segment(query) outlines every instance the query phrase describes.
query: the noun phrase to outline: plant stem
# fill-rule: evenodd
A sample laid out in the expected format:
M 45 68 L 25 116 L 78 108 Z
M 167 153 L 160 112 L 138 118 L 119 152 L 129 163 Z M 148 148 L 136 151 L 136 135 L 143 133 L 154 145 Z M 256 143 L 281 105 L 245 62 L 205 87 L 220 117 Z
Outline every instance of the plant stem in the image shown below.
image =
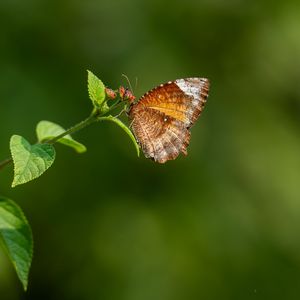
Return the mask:
M 51 139 L 44 142 L 45 143 L 49 144 L 53 144 L 57 142 L 58 140 L 67 135 L 78 131 L 91 124 L 97 121 L 98 113 L 99 112 L 95 111 L 89 117 L 77 124 L 73 126 L 64 132 L 57 136 Z
M 42 143 L 52 144 L 56 143 L 58 140 L 67 135 L 75 132 L 80 130 L 89 125 L 97 121 L 98 115 L 99 117 L 99 112 L 98 110 L 94 110 L 90 116 L 84 120 L 77 124 L 73 126 L 61 134 L 47 141 L 46 141 Z M 12 162 L 12 158 L 8 158 L 0 162 L 0 170 Z
M 111 106 L 109 107 L 108 111 L 106 111 L 104 115 L 106 115 L 115 109 L 119 107 L 123 104 L 124 106 L 124 103 L 120 101 L 117 102 Z M 101 115 L 97 116 L 99 117 L 103 116 Z

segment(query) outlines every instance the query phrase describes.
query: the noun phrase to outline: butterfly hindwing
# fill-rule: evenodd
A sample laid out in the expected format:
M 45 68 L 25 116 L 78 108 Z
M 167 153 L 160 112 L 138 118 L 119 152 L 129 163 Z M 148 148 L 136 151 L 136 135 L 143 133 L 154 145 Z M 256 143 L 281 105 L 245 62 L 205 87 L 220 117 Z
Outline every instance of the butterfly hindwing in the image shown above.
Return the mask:
M 159 163 L 163 163 L 170 159 L 174 159 L 182 152 L 186 154 L 186 148 L 189 142 L 190 134 L 182 122 L 175 119 L 175 118 L 166 116 L 164 113 L 150 108 L 146 108 L 139 112 L 134 118 L 132 124 L 132 129 L 146 157 L 151 158 Z M 156 127 L 152 125 L 156 123 Z

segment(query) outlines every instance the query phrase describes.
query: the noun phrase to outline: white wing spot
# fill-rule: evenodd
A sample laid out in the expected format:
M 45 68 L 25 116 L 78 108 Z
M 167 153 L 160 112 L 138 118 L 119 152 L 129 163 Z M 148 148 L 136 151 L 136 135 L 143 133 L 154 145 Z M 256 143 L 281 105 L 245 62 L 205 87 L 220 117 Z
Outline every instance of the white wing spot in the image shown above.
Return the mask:
M 179 79 L 175 81 L 176 85 L 187 95 L 192 97 L 193 99 L 193 104 L 195 107 L 200 99 L 200 92 L 201 86 L 195 86 L 194 84 L 190 83 L 184 79 Z

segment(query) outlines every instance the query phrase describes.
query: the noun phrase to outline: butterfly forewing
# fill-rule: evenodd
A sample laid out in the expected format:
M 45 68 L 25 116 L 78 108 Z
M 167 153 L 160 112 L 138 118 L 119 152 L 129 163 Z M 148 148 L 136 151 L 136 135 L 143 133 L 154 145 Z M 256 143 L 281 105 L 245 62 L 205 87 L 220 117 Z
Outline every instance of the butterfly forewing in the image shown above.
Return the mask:
M 179 79 L 159 86 L 150 91 L 140 98 L 138 102 L 132 106 L 129 112 L 129 116 L 132 120 L 132 129 L 146 157 L 149 157 L 162 164 L 168 160 L 175 159 L 181 152 L 187 155 L 187 148 L 190 138 L 190 133 L 188 129 L 195 123 L 201 112 L 208 96 L 209 84 L 208 80 L 204 78 L 188 78 L 186 79 Z

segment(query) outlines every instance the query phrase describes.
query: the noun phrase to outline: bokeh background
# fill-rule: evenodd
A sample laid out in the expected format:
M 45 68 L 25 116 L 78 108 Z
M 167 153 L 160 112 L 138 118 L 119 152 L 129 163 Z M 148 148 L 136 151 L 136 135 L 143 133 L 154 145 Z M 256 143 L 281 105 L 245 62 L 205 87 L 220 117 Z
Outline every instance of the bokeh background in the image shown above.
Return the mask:
M 192 76 L 207 77 L 211 80 L 211 91 L 205 110 L 197 124 L 193 127 L 189 155 L 163 165 L 136 156 L 134 148 L 127 136 L 113 123 L 96 124 L 77 133 L 74 137 L 88 146 L 88 152 L 82 156 L 61 145 L 57 145 L 57 159 L 53 167 L 38 180 L 11 190 L 12 166 L 8 167 L 0 173 L 0 194 L 14 199 L 24 210 L 32 226 L 35 243 L 35 251 L 28 292 L 24 294 L 12 267 L 4 252 L 0 249 L 0 300 L 39 299 L 89 300 L 94 299 L 120 300 L 277 299 L 300 299 L 300 42 L 300 4 L 298 0 L 275 1 L 209 0 L 155 0 L 151 1 L 125 0 L 81 0 L 0 0 L 0 110 L 1 114 L 0 159 L 9 156 L 8 144 L 11 134 L 21 134 L 31 142 L 35 141 L 35 124 L 43 118 L 68 127 L 86 117 L 92 108 L 86 92 L 86 69 L 90 69 L 108 85 L 114 88 L 126 83 L 120 74 L 125 73 L 134 81 L 138 76 L 137 97 L 158 84 L 174 79 Z

